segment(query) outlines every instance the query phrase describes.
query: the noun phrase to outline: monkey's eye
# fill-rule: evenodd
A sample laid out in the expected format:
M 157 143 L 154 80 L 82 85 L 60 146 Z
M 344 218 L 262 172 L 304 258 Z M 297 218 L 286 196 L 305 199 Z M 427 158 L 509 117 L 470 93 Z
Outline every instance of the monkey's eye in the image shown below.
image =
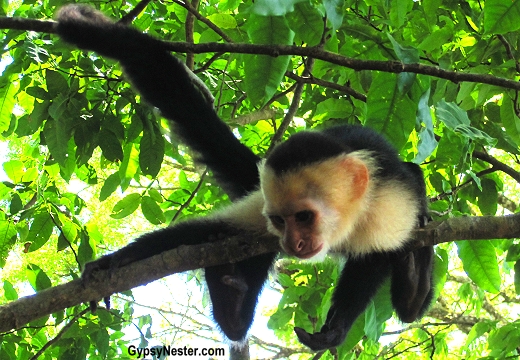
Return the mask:
M 274 215 L 272 215 L 268 217 L 274 226 L 280 227 L 285 225 L 285 220 L 280 216 Z
M 314 214 L 313 212 L 309 210 L 304 210 L 306 211 L 301 211 L 296 213 L 295 216 L 296 221 L 302 223 L 312 223 L 312 222 L 314 218 Z

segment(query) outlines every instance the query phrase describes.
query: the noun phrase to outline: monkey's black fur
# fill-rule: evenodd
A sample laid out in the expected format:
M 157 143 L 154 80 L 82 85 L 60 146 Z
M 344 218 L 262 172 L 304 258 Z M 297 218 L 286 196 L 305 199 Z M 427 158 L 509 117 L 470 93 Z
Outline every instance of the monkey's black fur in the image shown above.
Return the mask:
M 169 54 L 163 43 L 126 26 L 113 23 L 98 12 L 86 6 L 70 5 L 59 11 L 56 31 L 63 39 L 83 49 L 92 50 L 119 61 L 129 79 L 147 102 L 159 108 L 188 146 L 199 154 L 198 160 L 209 167 L 226 192 L 235 200 L 258 188 L 259 180 L 257 165 L 259 158 L 237 140 L 200 93 L 181 62 Z M 310 334 L 302 329 L 295 329 L 300 340 L 313 349 L 323 349 L 340 345 L 355 320 L 363 311 L 383 281 L 390 275 L 392 280 L 392 301 L 398 315 L 405 321 L 413 321 L 423 314 L 431 301 L 432 293 L 431 283 L 433 247 L 426 247 L 412 252 L 397 250 L 393 252 L 375 253 L 349 259 L 340 277 L 325 324 L 319 333 Z M 417 197 L 421 223 L 428 217 L 425 196 L 425 188 L 421 170 L 417 165 L 400 161 L 394 148 L 374 131 L 360 127 L 345 126 L 324 131 L 320 134 L 297 134 L 276 149 L 266 162 L 277 172 L 285 172 L 293 167 L 313 163 L 343 152 L 365 149 L 375 152 L 379 179 L 396 178 L 403 181 Z M 206 278 L 212 301 L 215 319 L 227 337 L 233 340 L 243 340 L 252 322 L 257 299 L 276 254 L 270 253 L 235 264 L 206 268 Z M 202 243 L 218 234 L 232 235 L 238 230 L 217 219 L 190 221 L 143 235 L 128 246 L 87 265 L 83 275 L 86 280 L 95 269 L 110 269 L 152 256 L 184 244 Z

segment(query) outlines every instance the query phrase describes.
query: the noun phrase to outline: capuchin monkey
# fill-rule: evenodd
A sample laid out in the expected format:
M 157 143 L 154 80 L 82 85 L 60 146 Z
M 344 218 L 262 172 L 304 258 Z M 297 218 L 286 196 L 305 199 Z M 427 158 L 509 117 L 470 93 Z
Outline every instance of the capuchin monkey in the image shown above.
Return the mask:
M 413 242 L 412 231 L 428 219 L 423 175 L 418 165 L 401 161 L 395 149 L 380 135 L 368 128 L 346 125 L 321 131 L 298 133 L 276 148 L 267 159 L 261 160 L 237 140 L 200 91 L 200 84 L 194 84 L 184 65 L 170 54 L 163 43 L 132 28 L 112 22 L 99 12 L 87 6 L 69 5 L 58 12 L 56 31 L 62 39 L 82 49 L 92 50 L 119 61 L 127 77 L 148 103 L 160 109 L 163 116 L 169 120 L 173 130 L 197 155 L 197 160 L 208 166 L 219 183 L 235 202 L 228 207 L 203 218 L 187 221 L 143 235 L 127 246 L 86 265 L 82 275 L 85 283 L 89 282 L 93 272 L 99 269 L 114 269 L 183 245 L 198 244 L 213 240 L 221 235 L 228 236 L 243 234 L 253 237 L 269 233 L 278 236 L 284 252 L 301 259 L 321 259 L 329 250 L 345 253 L 348 258 L 337 284 L 326 320 L 320 331 L 312 334 L 299 327 L 294 330 L 302 343 L 317 351 L 341 345 L 355 320 L 364 310 L 382 283 L 390 276 L 392 303 L 400 319 L 406 322 L 414 321 L 424 314 L 432 299 L 432 277 L 433 247 L 429 246 L 408 252 L 407 246 Z M 253 320 L 257 300 L 276 255 L 270 252 L 238 263 L 206 268 L 205 274 L 212 303 L 215 321 L 230 340 L 240 341 L 245 338 Z

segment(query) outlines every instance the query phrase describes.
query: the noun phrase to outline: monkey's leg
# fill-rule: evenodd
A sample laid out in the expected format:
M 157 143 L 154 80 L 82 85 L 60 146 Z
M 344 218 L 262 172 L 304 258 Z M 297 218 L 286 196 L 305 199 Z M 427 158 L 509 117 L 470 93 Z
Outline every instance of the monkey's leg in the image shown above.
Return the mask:
M 413 322 L 422 316 L 429 306 L 431 302 L 433 294 L 432 282 L 433 260 L 434 251 L 432 246 L 427 246 L 402 255 L 398 255 L 392 263 L 392 280 L 391 284 L 392 304 L 399 318 L 405 322 Z
M 253 321 L 256 306 L 259 295 L 268 276 L 269 271 L 276 256 L 276 252 L 253 257 L 235 264 L 229 264 L 205 268 L 206 280 L 213 306 L 213 315 L 221 329 L 230 340 L 239 341 L 244 339 Z

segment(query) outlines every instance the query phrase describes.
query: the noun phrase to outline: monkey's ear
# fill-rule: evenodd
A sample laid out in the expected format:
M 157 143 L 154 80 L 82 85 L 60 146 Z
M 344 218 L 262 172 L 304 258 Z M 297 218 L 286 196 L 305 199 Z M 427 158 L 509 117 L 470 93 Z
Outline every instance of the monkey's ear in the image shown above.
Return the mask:
M 360 159 L 353 156 L 349 156 L 341 161 L 340 165 L 343 170 L 346 171 L 347 175 L 351 180 L 351 190 L 350 188 L 352 199 L 355 200 L 361 198 L 365 193 L 368 187 L 369 179 L 370 177 L 368 169 L 365 163 Z

